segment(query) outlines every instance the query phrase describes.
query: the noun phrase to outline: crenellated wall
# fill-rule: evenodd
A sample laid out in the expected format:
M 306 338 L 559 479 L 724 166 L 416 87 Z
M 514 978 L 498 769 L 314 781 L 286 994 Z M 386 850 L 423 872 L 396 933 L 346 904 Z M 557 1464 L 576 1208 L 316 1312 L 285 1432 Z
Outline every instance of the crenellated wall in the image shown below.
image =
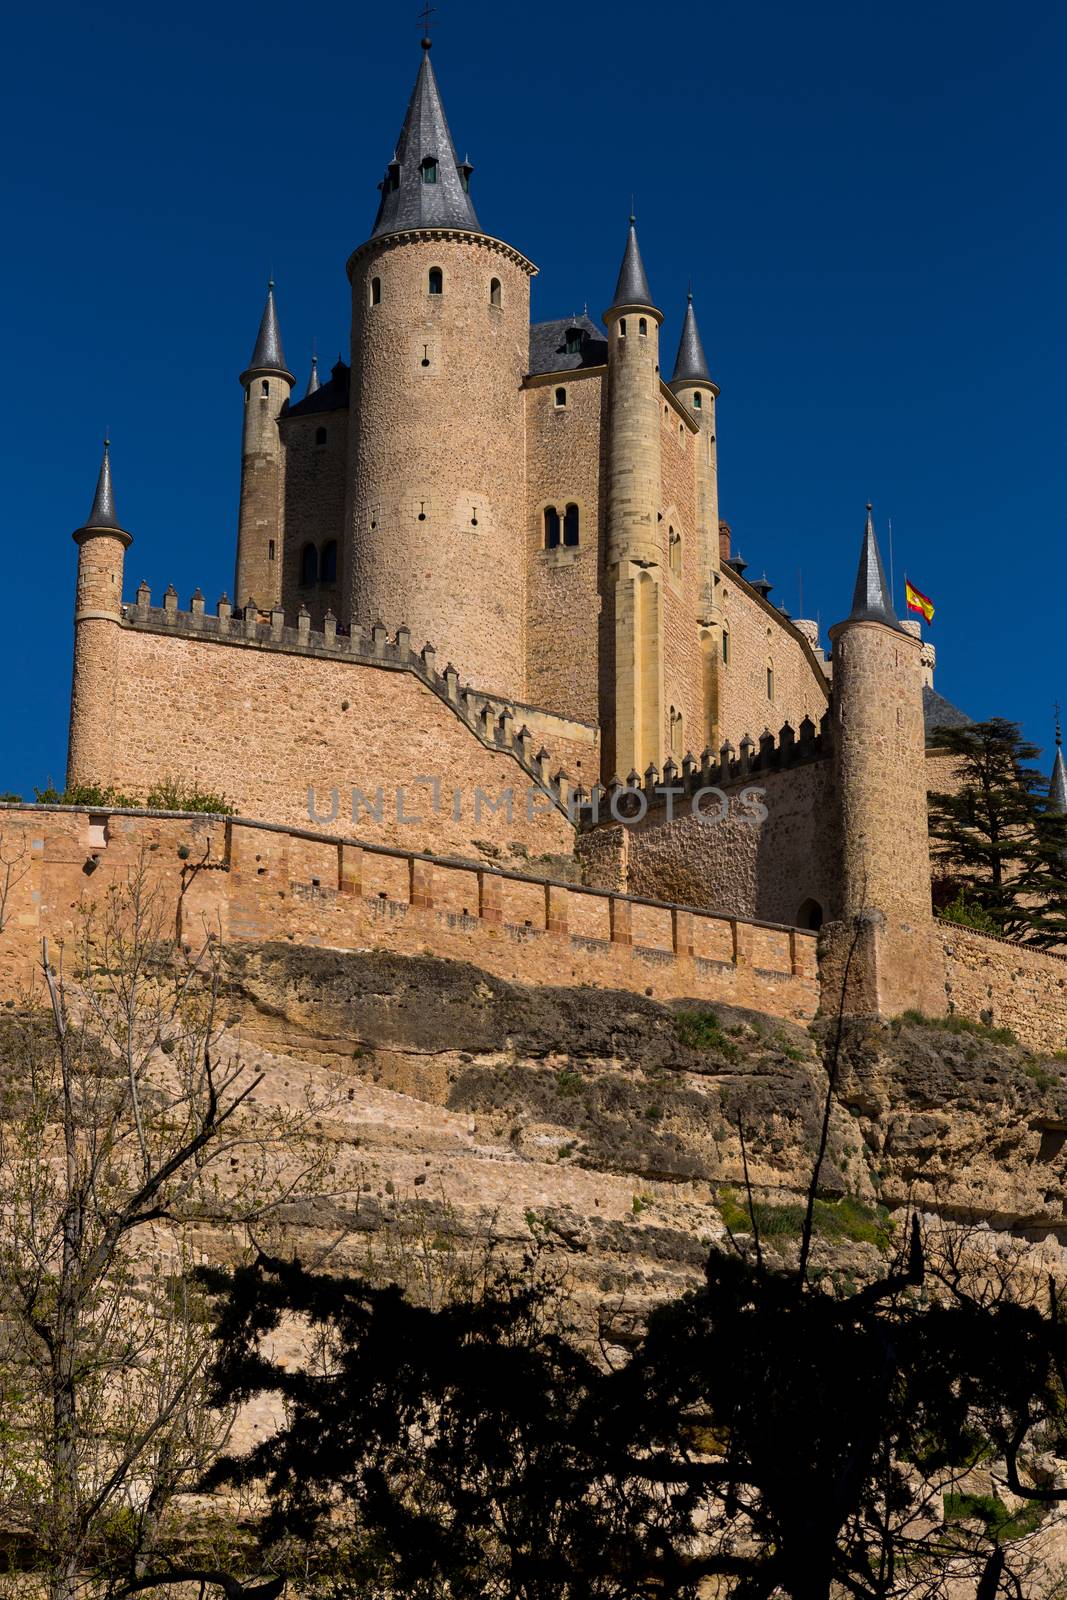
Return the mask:
M 39 958 L 41 937 L 70 942 L 79 927 L 82 906 L 98 900 L 141 860 L 166 899 L 168 925 L 193 949 L 211 932 L 230 944 L 275 940 L 345 949 L 373 946 L 406 954 L 432 954 L 467 962 L 504 978 L 544 985 L 587 985 L 699 1002 L 728 1002 L 803 1021 L 813 1017 L 818 1001 L 815 938 L 801 931 L 725 918 L 629 896 L 609 894 L 461 861 L 233 819 L 0 806 L 0 833 L 5 855 L 25 867 L 7 902 L 0 931 L 0 1001 L 14 997 Z

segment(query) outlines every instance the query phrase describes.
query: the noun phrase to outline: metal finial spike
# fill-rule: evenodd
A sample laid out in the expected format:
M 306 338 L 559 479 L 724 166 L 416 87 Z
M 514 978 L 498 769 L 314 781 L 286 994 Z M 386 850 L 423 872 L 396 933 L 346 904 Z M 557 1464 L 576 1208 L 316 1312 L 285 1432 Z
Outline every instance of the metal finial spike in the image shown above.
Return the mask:
M 1055 728 L 1055 742 L 1057 747 L 1062 747 L 1061 710 L 1060 704 L 1057 700 L 1054 704 Z
M 869 501 L 866 504 L 866 509 L 868 513 L 872 512 L 873 508 L 873 503 Z

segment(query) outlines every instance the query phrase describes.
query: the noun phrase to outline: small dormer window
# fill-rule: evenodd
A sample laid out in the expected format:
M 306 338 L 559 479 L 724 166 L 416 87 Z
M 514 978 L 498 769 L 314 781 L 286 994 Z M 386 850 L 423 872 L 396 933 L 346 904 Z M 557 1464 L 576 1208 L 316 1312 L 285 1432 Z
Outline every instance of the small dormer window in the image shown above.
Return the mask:
M 565 339 L 565 350 L 567 354 L 581 354 L 583 334 L 581 329 L 576 327 L 567 328 Z
M 431 156 L 426 156 L 421 163 L 421 175 L 423 184 L 436 184 L 438 180 L 438 164 L 437 159 Z
M 459 171 L 461 186 L 464 193 L 468 193 L 470 186 L 470 176 L 473 168 L 466 162 L 460 166 Z
M 387 186 L 389 190 L 396 191 L 400 185 L 400 167 L 399 163 L 394 161 L 389 165 L 387 173 Z

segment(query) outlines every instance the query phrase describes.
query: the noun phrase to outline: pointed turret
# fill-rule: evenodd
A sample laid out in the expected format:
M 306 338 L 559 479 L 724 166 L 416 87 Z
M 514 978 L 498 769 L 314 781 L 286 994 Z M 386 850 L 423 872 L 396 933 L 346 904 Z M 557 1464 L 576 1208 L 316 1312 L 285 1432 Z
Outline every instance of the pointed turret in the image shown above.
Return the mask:
M 311 396 L 319 390 L 320 386 L 320 382 L 318 372 L 317 355 L 313 354 L 311 361 L 311 368 L 308 382 L 304 398 Z
M 872 505 L 868 502 L 863 542 L 849 621 L 875 621 L 894 628 L 900 628 L 894 609 L 873 525 Z
M 93 502 L 89 516 L 77 533 L 88 530 L 106 530 L 124 534 L 129 538 L 117 519 L 110 462 L 110 440 L 105 436 L 103 448 L 103 455 Z
M 690 291 L 673 373 L 670 383 L 671 388 L 690 383 L 712 383 L 693 305 L 693 295 Z
M 268 283 L 268 291 L 255 346 L 249 366 L 241 375 L 241 381 L 244 385 L 249 378 L 265 373 L 275 373 L 287 380 L 291 386 L 295 381 L 286 364 L 277 317 L 274 296 L 274 282 L 271 278 Z
M 1048 798 L 1048 811 L 1058 814 L 1067 814 L 1067 767 L 1064 760 L 1062 745 L 1062 733 L 1058 715 L 1057 714 L 1055 737 L 1056 751 Z
M 381 198 L 371 237 L 429 227 L 445 227 L 478 233 L 482 232 L 469 195 L 469 181 L 473 168 L 467 159 L 460 163 L 451 137 L 429 53 L 430 40 L 422 40 L 423 57 L 393 156 L 380 185 Z
M 624 307 L 645 307 L 656 310 L 651 294 L 636 234 L 635 217 L 631 212 L 627 240 L 612 302 L 609 311 Z

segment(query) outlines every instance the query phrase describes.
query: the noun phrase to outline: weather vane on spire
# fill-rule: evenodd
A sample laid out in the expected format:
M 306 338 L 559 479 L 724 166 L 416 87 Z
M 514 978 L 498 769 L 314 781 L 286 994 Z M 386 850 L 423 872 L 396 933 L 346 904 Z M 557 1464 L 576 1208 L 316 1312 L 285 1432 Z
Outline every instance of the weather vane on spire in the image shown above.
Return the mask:
M 418 19 L 421 25 L 423 36 L 421 42 L 423 49 L 428 50 L 431 46 L 430 30 L 432 25 L 430 19 L 435 12 L 437 8 L 427 3 L 418 15 Z

